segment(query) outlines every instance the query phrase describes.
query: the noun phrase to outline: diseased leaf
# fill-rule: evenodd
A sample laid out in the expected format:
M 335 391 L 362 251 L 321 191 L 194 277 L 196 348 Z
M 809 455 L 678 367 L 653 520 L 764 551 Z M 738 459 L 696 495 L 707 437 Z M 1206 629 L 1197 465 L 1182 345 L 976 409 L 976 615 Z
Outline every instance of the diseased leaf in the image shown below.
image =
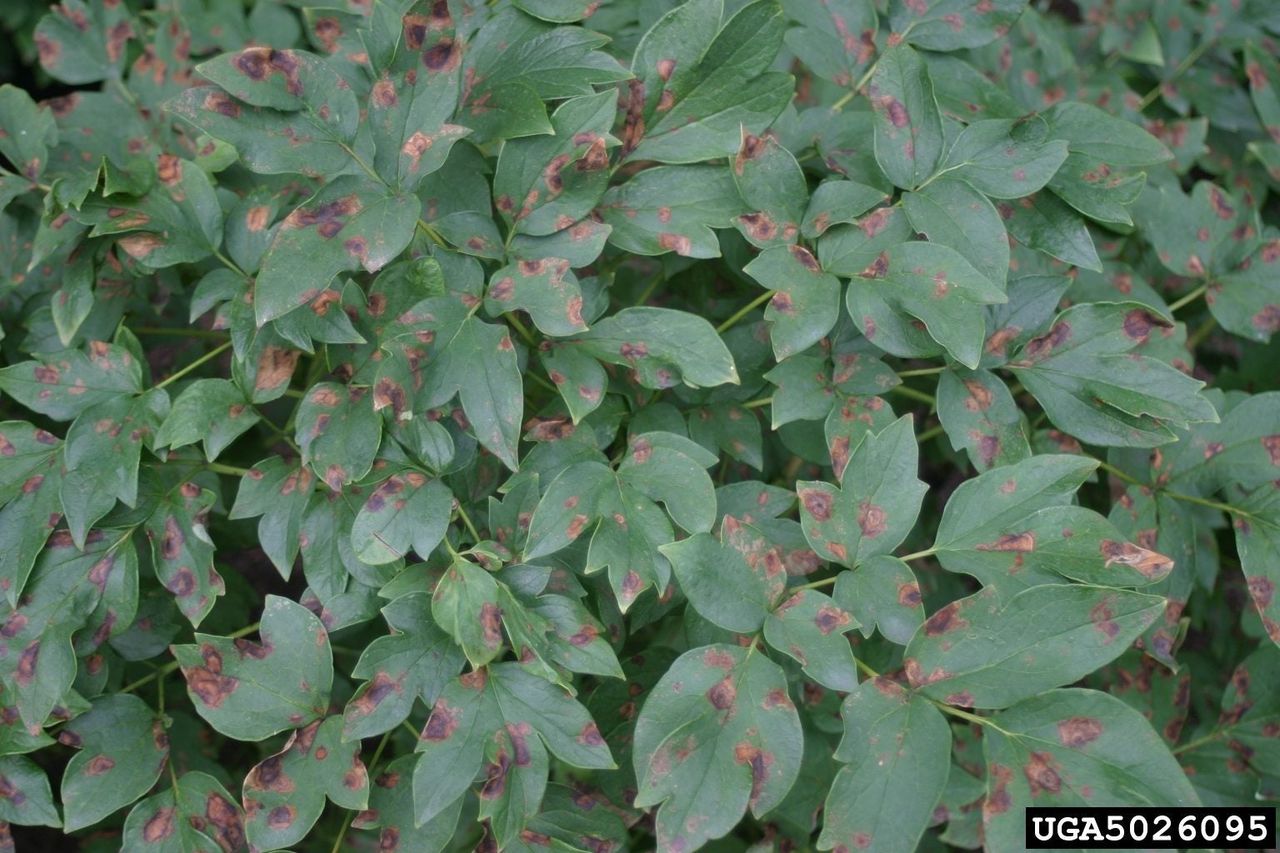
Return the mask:
M 1006 302 L 1007 298 L 1002 289 L 968 263 L 958 252 L 943 245 L 921 242 L 900 243 L 881 252 L 857 276 L 850 286 L 847 299 L 850 314 L 856 320 L 865 317 L 857 307 L 854 295 L 861 289 L 867 289 L 897 311 L 905 313 L 924 323 L 928 335 L 965 366 L 972 368 L 978 366 L 985 332 L 983 305 Z
M 909 45 L 901 44 L 884 50 L 868 83 L 867 92 L 875 113 L 875 160 L 894 185 L 904 188 L 917 187 L 933 174 L 942 156 L 943 140 L 941 120 L 928 70 L 920 56 Z
M 980 47 L 1004 36 L 1018 19 L 1027 5 L 1026 0 L 928 0 L 893 0 L 890 4 L 890 23 L 894 32 L 902 33 L 905 41 L 927 50 L 946 51 Z
M 1114 659 L 1164 610 L 1164 598 L 1107 587 L 1044 584 L 1030 587 L 1005 600 L 992 588 L 953 602 L 933 613 L 905 649 L 904 668 L 911 685 L 929 696 L 964 707 L 989 708 L 1006 707 L 1048 689 L 1070 683 Z
M 179 778 L 175 787 L 155 794 L 141 801 L 130 812 L 123 829 L 123 844 L 131 849 L 180 853 L 215 853 L 242 848 L 245 840 L 243 811 L 240 806 L 214 777 L 202 771 L 189 771 Z
M 523 406 L 516 353 L 507 329 L 480 320 L 474 316 L 478 302 L 442 295 L 419 302 L 398 316 L 384 337 L 389 354 L 379 366 L 372 396 L 375 412 L 390 407 L 396 419 L 403 420 L 445 404 L 457 397 L 478 441 L 511 469 L 517 468 L 518 432 Z
M 1119 700 L 1095 691 L 1067 688 L 1044 693 L 999 713 L 994 721 L 1002 728 L 983 737 L 988 793 L 982 810 L 984 831 L 990 850 L 1023 850 L 1024 835 L 1023 808 L 1034 805 L 1102 807 L 1122 803 L 1127 805 L 1198 806 L 1199 800 L 1180 767 L 1148 722 L 1138 713 Z
M 858 622 L 828 596 L 815 590 L 801 590 L 788 598 L 769 614 L 764 624 L 764 636 L 769 645 L 796 660 L 813 680 L 831 689 L 846 692 L 853 690 L 857 683 L 857 671 L 849 644 L 844 634 L 859 627 Z
M 198 713 L 215 729 L 238 740 L 259 741 L 284 730 L 299 727 L 324 716 L 333 677 L 333 666 L 327 631 L 316 616 L 299 604 L 283 598 L 268 595 L 259 631 L 261 642 L 196 633 L 196 643 L 170 647 L 186 680 L 188 693 Z
M 828 334 L 839 319 L 840 284 L 836 277 L 822 270 L 817 259 L 806 249 L 797 245 L 767 248 L 743 270 L 774 293 L 765 311 L 765 320 L 771 323 L 770 333 L 775 356 L 779 361 L 809 348 Z
M 368 806 L 369 778 L 361 759 L 359 742 L 342 743 L 342 718 L 330 717 L 294 731 L 281 750 L 260 762 L 251 769 L 243 784 L 246 835 L 249 843 L 260 849 L 276 849 L 291 846 L 306 836 L 324 808 L 326 797 L 342 808 L 361 810 Z
M 658 255 L 668 252 L 690 258 L 712 258 L 721 255 L 718 240 L 712 228 L 728 228 L 743 209 L 730 172 L 722 168 L 703 165 L 658 167 L 640 172 L 624 183 L 610 188 L 601 201 L 597 212 L 612 229 L 608 239 L 611 244 L 634 254 Z
M 445 684 L 462 666 L 464 656 L 446 633 L 430 618 L 431 602 L 427 593 L 415 592 L 397 598 L 381 610 L 393 633 L 376 639 L 366 647 L 352 673 L 356 677 L 369 679 L 354 694 L 345 708 L 343 738 L 347 740 L 374 735 L 388 731 L 407 718 L 417 697 L 428 705 L 432 705 Z
M 1151 447 L 1175 440 L 1171 427 L 1218 419 L 1213 407 L 1198 393 L 1202 384 L 1163 362 L 1131 351 L 1172 327 L 1168 320 L 1135 303 L 1100 303 L 1073 306 L 1057 316 L 1048 332 L 1027 342 L 1015 355 L 1009 366 L 1027 389 L 1039 400 L 1055 424 L 1086 442 L 1112 446 Z
M 739 378 L 732 356 L 709 322 L 695 315 L 660 308 L 637 307 L 624 309 L 594 324 L 590 330 L 576 339 L 576 346 L 599 360 L 631 368 L 642 385 L 658 389 L 671 387 L 679 383 L 692 387 L 713 387 L 727 383 L 738 384 Z
M 903 541 L 914 525 L 927 487 L 917 479 L 918 453 L 910 416 L 904 416 L 883 431 L 868 435 L 854 450 L 844 473 L 845 487 L 838 489 L 824 482 L 797 482 L 804 535 L 819 556 L 847 566 L 857 566 L 868 558 L 889 553 Z
M 942 795 L 950 768 L 951 731 L 941 713 L 922 696 L 914 695 L 886 677 L 876 677 L 859 684 L 843 702 L 844 735 L 834 757 L 845 764 L 835 778 L 826 799 L 825 811 L 829 815 L 818 842 L 818 849 L 869 848 L 892 851 L 914 851 Z
M 793 81 L 789 75 L 767 71 L 781 46 L 786 23 L 777 0 L 757 0 L 742 7 L 719 28 L 720 0 L 696 0 L 672 11 L 657 22 L 636 48 L 625 106 L 625 124 L 622 137 L 624 158 L 672 163 L 691 163 L 727 155 L 736 149 L 742 132 L 759 134 L 782 110 L 790 98 Z
M 362 176 L 346 175 L 331 182 L 284 218 L 264 259 L 254 287 L 255 318 L 260 326 L 306 304 L 340 273 L 361 270 L 376 272 L 401 253 L 412 238 L 422 203 L 414 196 L 393 191 Z
M 753 814 L 762 815 L 777 805 L 791 788 L 799 772 L 803 742 L 800 724 L 781 669 L 761 654 L 730 645 L 713 645 L 691 650 L 678 658 L 650 693 L 637 722 L 633 752 L 639 789 L 634 802 L 637 807 L 659 806 L 655 829 L 661 847 L 693 849 L 728 833 L 750 806 Z
M 169 743 L 162 724 L 141 699 L 126 693 L 98 699 L 86 714 L 69 723 L 61 739 L 73 745 L 79 750 L 68 763 L 62 779 L 61 794 L 65 815 L 63 827 L 71 832 L 91 825 L 146 793 L 159 777 L 169 758 Z

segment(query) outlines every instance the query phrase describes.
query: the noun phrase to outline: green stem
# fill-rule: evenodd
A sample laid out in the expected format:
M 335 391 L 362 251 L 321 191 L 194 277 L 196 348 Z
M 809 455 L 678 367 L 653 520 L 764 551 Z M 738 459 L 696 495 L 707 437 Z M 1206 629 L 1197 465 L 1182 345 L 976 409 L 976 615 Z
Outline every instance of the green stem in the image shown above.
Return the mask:
M 536 349 L 537 342 L 533 335 L 514 312 L 505 312 L 504 316 L 528 346 L 532 349 Z
M 856 96 L 857 90 L 856 88 L 848 91 L 835 102 L 834 102 L 830 108 L 832 112 L 839 112 Z
M 907 555 L 898 557 L 902 561 L 906 562 L 931 556 L 936 553 L 936 547 L 932 547 L 921 551 L 911 553 Z
M 345 812 L 342 824 L 335 838 L 333 845 L 331 849 L 331 853 L 340 853 L 345 837 L 356 814 L 355 810 L 345 810 Z
M 989 718 L 971 713 L 936 700 L 930 699 L 933 704 L 944 713 L 977 725 L 994 730 L 1008 737 L 1015 736 L 1002 728 Z
M 227 341 L 171 375 L 153 387 L 158 390 L 166 387 L 221 354 L 232 346 L 231 342 Z
M 1186 342 L 1186 346 L 1189 351 L 1194 352 L 1207 338 L 1217 327 L 1217 323 L 1216 318 L 1210 315 L 1207 320 L 1190 335 Z
M 1205 295 L 1208 286 L 1206 282 L 1183 296 L 1169 305 L 1169 311 L 1171 314 L 1200 298 Z
M 439 233 L 430 225 L 421 219 L 418 219 L 416 224 L 418 229 L 438 246 L 443 247 L 447 247 L 447 243 Z
M 897 385 L 888 390 L 933 406 L 936 405 L 936 400 L 933 396 L 905 385 Z
M 938 367 L 924 368 L 900 371 L 896 374 L 901 378 L 935 375 L 942 372 L 946 369 L 943 365 Z
M 1163 489 L 1163 494 L 1173 499 L 1206 507 L 1220 510 L 1229 514 L 1252 519 L 1254 514 L 1229 504 Z
M 733 314 L 716 328 L 717 334 L 722 334 L 726 331 L 731 328 L 744 317 L 769 300 L 773 294 L 773 290 L 766 290 L 763 294 L 759 295 L 748 304 Z
M 770 397 L 760 398 L 742 404 L 742 407 L 746 409 L 751 409 L 762 408 L 770 405 L 773 401 L 773 397 L 771 395 Z
M 940 424 L 934 426 L 927 430 L 921 433 L 917 437 L 917 442 L 922 444 L 944 433 L 944 427 Z
M 1143 97 L 1138 106 L 1138 111 L 1142 112 L 1156 100 L 1164 86 L 1172 83 L 1176 80 L 1197 61 L 1208 50 L 1215 44 L 1217 38 L 1208 38 L 1203 41 L 1186 56 L 1173 71 L 1169 78 L 1160 82 Z
M 249 278 L 248 274 L 233 261 L 219 250 L 213 249 L 213 255 L 231 270 L 244 278 Z
M 478 532 L 474 524 L 460 502 L 459 501 L 456 510 L 459 517 L 473 539 L 473 542 L 477 543 L 481 541 L 481 537 Z
M 179 668 L 180 664 L 175 660 L 156 668 L 152 673 L 125 686 L 118 692 L 125 693 L 132 692 L 158 678 L 163 678 Z M 258 621 L 228 634 L 225 639 L 235 639 L 243 637 L 255 632 L 261 627 Z
M 840 574 L 832 576 L 808 583 L 794 588 L 795 592 L 812 589 L 817 589 L 834 584 L 840 576 Z
M 129 327 L 130 331 L 137 335 L 169 336 L 216 339 L 225 341 L 229 332 L 218 330 L 195 329 L 175 327 L 171 328 L 157 327 Z
M 205 463 L 203 467 L 212 472 L 226 475 L 243 477 L 249 474 L 249 469 L 218 463 Z
M 1104 471 L 1129 484 L 1149 488 L 1149 486 L 1128 474 L 1122 470 L 1102 460 L 1097 460 L 1099 469 Z
M 1192 751 L 1200 747 L 1219 739 L 1224 736 L 1230 731 L 1230 727 L 1222 729 L 1217 729 L 1207 735 L 1201 737 L 1193 740 L 1172 750 L 1172 754 L 1177 755 Z

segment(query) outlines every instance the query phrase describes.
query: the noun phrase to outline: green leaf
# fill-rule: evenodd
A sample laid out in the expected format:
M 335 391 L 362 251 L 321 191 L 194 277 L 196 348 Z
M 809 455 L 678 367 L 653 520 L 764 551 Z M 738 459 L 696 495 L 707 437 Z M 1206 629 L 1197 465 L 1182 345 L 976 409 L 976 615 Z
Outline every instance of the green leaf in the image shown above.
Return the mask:
M 511 469 L 517 469 L 517 449 L 523 406 L 520 375 L 515 348 L 505 327 L 484 322 L 474 316 L 476 306 L 450 295 L 423 300 L 399 316 L 383 337 L 390 354 L 379 366 L 373 394 L 375 412 L 390 407 L 398 420 L 441 406 L 457 396 L 477 440 Z
M 1149 166 L 1172 159 L 1172 153 L 1158 140 L 1137 124 L 1115 117 L 1093 105 L 1076 101 L 1065 101 L 1054 106 L 1043 114 L 1051 136 L 1056 139 L 1065 139 L 1071 152 L 1084 155 L 1113 166 Z
M 452 514 L 452 493 L 442 481 L 429 478 L 419 471 L 408 471 L 390 477 L 371 492 L 356 516 L 351 531 L 351 543 L 359 560 L 369 565 L 383 565 L 404 557 L 411 548 L 423 559 L 428 558 L 443 539 Z
M 788 694 L 784 672 L 763 655 L 731 645 L 713 645 L 691 650 L 677 659 L 647 697 L 637 722 L 633 752 L 639 789 L 634 803 L 638 809 L 659 805 L 654 829 L 661 849 L 695 849 L 709 840 L 727 835 L 750 807 L 754 815 L 763 815 L 783 800 L 799 773 L 803 742 L 799 718 Z
M 457 120 L 474 130 L 479 140 L 506 139 L 552 132 L 542 101 L 594 94 L 596 86 L 627 79 L 628 75 L 615 59 L 597 49 L 609 41 L 608 37 L 579 27 L 552 27 L 509 8 L 490 18 L 472 37 L 466 53 L 463 78 L 470 81 Z
M 1047 584 L 1030 587 L 1003 601 L 994 587 L 953 602 L 932 614 L 904 651 L 904 668 L 912 686 L 929 696 L 951 704 L 979 708 L 1004 708 L 1049 689 L 1071 683 L 1118 657 L 1141 632 L 1164 612 L 1164 598 L 1107 587 Z
M 577 346 L 590 355 L 602 361 L 631 368 L 640 384 L 655 389 L 669 388 L 681 383 L 694 388 L 740 383 L 732 355 L 712 326 L 703 318 L 688 312 L 652 307 L 632 307 L 623 309 L 595 323 L 589 331 L 575 339 Z
M 155 794 L 141 801 L 130 812 L 123 829 L 123 844 L 127 849 L 163 853 L 214 853 L 242 848 L 245 840 L 243 821 L 244 816 L 240 806 L 214 776 L 198 771 L 188 771 L 178 779 L 176 787 Z
M 58 421 L 71 421 L 91 407 L 142 390 L 142 367 L 128 350 L 110 343 L 94 341 L 89 344 L 88 351 L 68 350 L 42 357 L 37 361 L 26 361 L 0 369 L 0 389 L 27 408 Z
M 797 661 L 811 679 L 828 688 L 844 692 L 852 691 L 857 686 L 857 671 L 846 633 L 860 626 L 850 613 L 840 607 L 829 596 L 815 590 L 799 590 L 770 613 L 764 623 L 764 636 L 769 645 Z
M 713 228 L 728 228 L 743 208 L 730 173 L 721 167 L 698 165 L 659 167 L 645 170 L 607 191 L 597 211 L 611 229 L 609 243 L 632 254 L 655 255 L 672 252 L 685 257 L 698 258 L 719 257 L 721 251 Z
M 1093 584 L 1127 587 L 1147 585 L 1165 577 L 1173 567 L 1173 560 L 1128 541 L 1107 519 L 1092 510 L 1070 504 L 1076 490 L 1097 469 L 1096 461 L 1083 456 L 1042 454 L 989 470 L 961 484 L 947 501 L 934 545 L 944 569 L 974 575 L 982 584 L 1010 593 L 1035 584 L 1060 582 L 1061 577 Z
M 757 631 L 764 624 L 772 602 L 765 578 L 754 571 L 741 552 L 706 533 L 698 533 L 686 539 L 659 546 L 659 551 L 669 560 L 681 589 L 699 614 L 726 630 L 747 634 Z
M 846 849 L 869 848 L 888 851 L 915 851 L 925 829 L 932 823 L 934 810 L 943 794 L 950 768 L 951 732 L 941 713 L 923 697 L 913 695 L 889 678 L 878 677 L 859 684 L 842 703 L 844 733 L 835 758 L 845 764 L 838 773 L 825 800 L 825 820 L 817 846 L 823 850 L 841 847 Z
M 397 192 L 362 176 L 346 175 L 330 182 L 285 218 L 264 258 L 255 284 L 255 318 L 260 326 L 307 303 L 340 273 L 362 270 L 375 273 L 401 253 L 412 238 L 422 203 L 413 195 Z
M 875 114 L 874 139 L 876 161 L 894 184 L 905 189 L 919 186 L 934 173 L 943 152 L 943 137 L 941 119 L 928 70 L 919 55 L 905 43 L 884 50 L 866 88 Z
M 247 840 L 254 848 L 268 850 L 289 847 L 305 838 L 323 810 L 326 798 L 344 809 L 361 810 L 368 806 L 369 778 L 360 756 L 360 743 L 342 743 L 342 718 L 334 716 L 308 725 L 292 733 L 282 749 L 254 766 L 244 780 L 242 797 L 245 809 L 245 825 Z
M 1001 852 L 1024 849 L 1024 807 L 1033 806 L 1102 807 L 1111 805 L 1196 806 L 1200 802 L 1178 763 L 1143 716 L 1116 698 L 1095 691 L 1063 688 L 1031 698 L 995 716 L 994 727 L 984 732 L 983 749 L 986 763 L 987 797 L 983 810 L 983 826 L 988 849 Z
M 216 730 L 236 740 L 259 741 L 285 730 L 302 726 L 325 715 L 333 676 L 333 667 L 327 631 L 316 616 L 301 605 L 279 596 L 267 595 L 260 628 L 261 642 L 195 633 L 196 644 L 171 646 L 187 683 L 187 691 L 197 712 Z
M 64 828 L 69 833 L 95 824 L 118 809 L 135 801 L 149 790 L 159 777 L 169 759 L 169 743 L 162 723 L 142 700 L 128 693 L 102 697 L 94 702 L 90 711 L 69 723 L 60 739 L 75 746 L 79 750 L 68 763 L 61 782 L 61 797 L 65 814 Z
M 1049 330 L 1019 348 L 1009 365 L 1015 375 L 1044 408 L 1053 423 L 1081 440 L 1106 446 L 1153 447 L 1176 440 L 1172 427 L 1185 428 L 1188 423 L 1217 421 L 1214 407 L 1198 392 L 1204 385 L 1164 362 L 1132 351 L 1173 324 L 1137 303 L 1098 303 L 1073 306 L 1057 316 Z
M 508 141 L 502 147 L 493 180 L 496 207 L 506 224 L 517 233 L 536 236 L 552 234 L 573 224 L 589 214 L 608 188 L 610 174 L 608 149 L 618 144 L 609 132 L 615 120 L 617 98 L 611 89 L 599 94 L 567 100 L 558 107 L 552 117 L 553 134 Z
M 1093 240 L 1083 219 L 1056 196 L 1047 192 L 1038 192 L 1015 201 L 1002 203 L 997 207 L 1010 234 L 1022 245 L 1073 265 L 1099 272 L 1102 268 Z
M 473 667 L 479 668 L 493 660 L 502 650 L 504 645 L 501 622 L 502 610 L 499 604 L 499 584 L 490 573 L 473 563 L 461 558 L 455 558 L 438 583 L 431 602 L 431 614 L 436 624 L 458 643 Z
M 940 344 L 958 361 L 972 369 L 980 362 L 985 334 L 985 314 L 982 305 L 1007 302 L 1005 293 L 954 250 L 942 245 L 922 242 L 907 242 L 885 249 L 858 276 L 858 280 L 851 283 L 847 296 L 850 314 L 856 319 L 864 316 L 856 307 L 855 293 L 865 287 L 896 310 L 911 315 L 924 323 L 929 336 Z
M 692 163 L 728 155 L 737 149 L 742 133 L 760 134 L 783 109 L 792 95 L 793 81 L 789 75 L 767 71 L 781 47 L 786 22 L 777 0 L 757 0 L 742 7 L 719 28 L 722 0 L 696 0 L 663 16 L 644 36 L 635 51 L 631 69 L 637 79 L 631 83 L 625 101 L 626 119 L 622 137 L 624 157 L 634 161 L 651 160 L 666 163 Z
M 902 202 L 911 226 L 930 241 L 953 249 L 998 288 L 1004 289 L 1009 266 L 1008 237 L 999 214 L 986 197 L 963 181 L 944 179 L 934 181 L 914 192 L 903 193 Z
M 831 331 L 839 317 L 840 284 L 835 276 L 822 271 L 817 259 L 805 248 L 795 245 L 774 247 L 765 250 L 745 267 L 744 271 L 774 293 L 765 312 L 765 320 L 771 323 L 770 332 L 775 357 L 780 361 L 804 350 L 817 343 Z
M 362 653 L 352 672 L 353 676 L 367 680 L 355 692 L 345 708 L 343 738 L 347 740 L 373 736 L 390 730 L 408 718 L 416 697 L 430 707 L 448 681 L 457 674 L 464 660 L 463 654 L 448 635 L 430 618 L 431 596 L 424 592 L 414 592 L 397 598 L 382 609 L 383 616 L 392 630 L 391 634 L 374 639 Z
M 844 488 L 837 488 L 826 482 L 801 481 L 796 484 L 801 510 L 800 518 L 806 538 L 820 557 L 848 566 L 856 566 L 871 557 L 890 553 L 904 540 L 914 525 L 928 487 L 917 478 L 918 452 L 910 416 L 903 416 L 881 432 L 867 435 L 854 449 L 844 473 Z
M 186 386 L 173 402 L 167 415 L 157 431 L 154 440 L 157 447 L 179 448 L 202 440 L 206 458 L 212 461 L 235 440 L 261 420 L 261 416 L 235 384 L 226 379 L 199 379 Z
M 966 182 L 987 196 L 1000 199 L 1017 199 L 1037 192 L 1049 183 L 1069 154 L 1066 140 L 1049 138 L 1045 122 L 1036 120 L 989 119 L 972 123 L 962 130 L 948 150 L 941 169 L 950 176 Z
M 51 110 L 40 106 L 23 90 L 5 83 L 0 89 L 0 125 L 9 131 L 0 136 L 0 151 L 21 176 L 32 182 L 39 180 L 48 162 L 48 150 L 58 142 L 58 130 Z
M 892 0 L 890 4 L 890 24 L 894 32 L 902 33 L 905 41 L 927 50 L 950 51 L 984 46 L 1005 35 L 1022 14 L 1027 5 L 1027 0 Z
M 82 546 L 88 529 L 113 508 L 117 499 L 130 506 L 136 504 L 138 469 L 143 443 L 150 443 L 166 413 L 169 400 L 163 391 L 153 390 L 139 397 L 116 397 L 85 410 L 69 427 L 63 449 L 63 475 L 59 495 L 68 526 L 77 545 Z

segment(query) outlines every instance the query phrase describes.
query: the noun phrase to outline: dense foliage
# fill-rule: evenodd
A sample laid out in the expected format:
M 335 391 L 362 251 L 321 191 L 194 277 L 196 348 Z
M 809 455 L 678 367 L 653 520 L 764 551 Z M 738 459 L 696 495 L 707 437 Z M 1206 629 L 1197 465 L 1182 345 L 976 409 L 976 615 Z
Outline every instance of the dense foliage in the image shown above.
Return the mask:
M 1280 799 L 1280 129 L 1280 6 L 1270 0 L 499 0 L 63 0 L 7 0 L 0 94 L 0 327 L 0 848 L 156 851 L 542 849 L 591 851 L 1021 849 L 1025 805 L 1245 804 Z

